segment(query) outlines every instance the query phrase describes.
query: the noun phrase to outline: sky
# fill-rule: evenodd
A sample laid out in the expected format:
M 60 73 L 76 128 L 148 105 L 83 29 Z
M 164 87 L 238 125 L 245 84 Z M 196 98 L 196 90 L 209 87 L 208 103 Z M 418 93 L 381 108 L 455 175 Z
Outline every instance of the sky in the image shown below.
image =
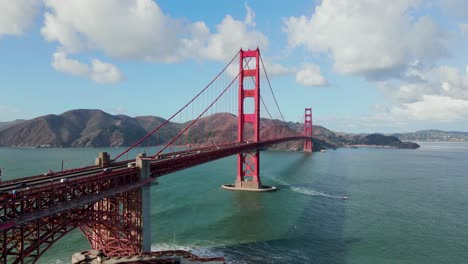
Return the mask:
M 207 84 L 240 49 L 259 48 L 285 120 L 303 123 L 304 107 L 313 107 L 313 121 L 335 131 L 352 132 L 405 132 L 426 129 L 468 131 L 468 0 L 323 0 L 269 1 L 263 0 L 251 1 L 93 0 L 0 0 L 0 122 L 18 119 L 29 119 L 48 114 L 60 114 L 71 109 L 101 109 L 112 114 L 124 114 L 129 116 L 152 115 L 168 118 Z

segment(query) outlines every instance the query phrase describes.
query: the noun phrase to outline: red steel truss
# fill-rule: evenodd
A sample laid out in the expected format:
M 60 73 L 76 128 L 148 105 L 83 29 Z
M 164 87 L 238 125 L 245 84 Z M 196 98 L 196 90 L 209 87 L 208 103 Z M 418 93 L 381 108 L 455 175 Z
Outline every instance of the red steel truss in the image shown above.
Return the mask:
M 133 255 L 142 251 L 143 244 L 147 245 L 148 224 L 143 230 L 143 207 L 148 207 L 148 189 L 141 190 L 157 177 L 180 170 L 229 156 L 238 154 L 238 174 L 236 180 L 236 188 L 262 188 L 259 172 L 260 148 L 292 140 L 305 140 L 304 151 L 312 151 L 312 114 L 310 108 L 306 109 L 306 124 L 303 136 L 294 136 L 260 141 L 260 50 L 240 51 L 238 110 L 238 142 L 218 146 L 158 154 L 156 159 L 147 160 L 144 170 L 136 167 L 134 160 L 110 163 L 104 172 L 99 166 L 91 166 L 58 173 L 51 175 L 39 175 L 0 183 L 2 192 L 0 199 L 0 264 L 13 263 L 33 263 L 59 239 L 75 228 L 80 228 L 87 238 L 93 249 L 99 250 L 108 256 L 116 256 Z M 254 109 L 252 113 L 246 113 L 244 107 L 246 99 L 254 100 Z M 254 130 L 253 139 L 248 138 L 245 134 L 247 124 L 252 125 Z M 245 77 L 253 79 L 254 87 L 244 87 Z M 255 61 L 255 68 L 249 69 L 249 61 Z M 2 190 L 8 190 L 7 195 Z
M 298 136 L 257 142 L 241 143 L 234 143 L 229 145 L 195 149 L 177 152 L 171 154 L 158 160 L 154 160 L 150 162 L 151 179 L 147 180 L 140 179 L 140 168 L 128 168 L 122 164 L 117 164 L 115 169 L 111 172 L 104 172 L 100 169 L 91 170 L 83 175 L 81 170 L 67 174 L 60 174 L 59 177 L 70 176 L 77 172 L 81 176 L 64 182 L 55 180 L 50 184 L 34 186 L 30 189 L 24 189 L 17 192 L 15 197 L 0 200 L 0 263 L 33 263 L 58 240 L 73 229 L 80 228 L 88 239 L 93 249 L 101 250 L 107 255 L 111 256 L 120 255 L 130 255 L 141 251 L 142 239 L 142 216 L 141 187 L 158 177 L 177 171 L 208 162 L 230 156 L 241 152 L 246 153 L 272 145 L 294 140 L 305 140 L 304 136 Z M 34 176 L 26 179 L 44 181 L 44 178 Z M 2 182 L 2 186 L 6 186 L 9 182 Z
M 135 190 L 119 194 L 113 197 L 101 199 L 92 206 L 90 217 L 86 224 L 80 227 L 90 243 L 92 248 L 101 250 L 107 256 L 111 256 L 134 255 L 141 252 L 142 244 L 142 224 L 141 217 L 142 211 L 141 194 L 141 190 Z
M 304 152 L 312 152 L 313 148 L 312 135 L 313 130 L 312 119 L 312 109 L 310 108 L 305 108 L 305 112 L 304 131 L 304 135 L 306 138 L 304 142 Z
M 4 199 L 0 201 L 0 242 L 2 246 L 0 257 L 0 263 L 33 263 L 58 240 L 72 230 L 78 227 L 84 232 L 90 242 L 93 249 L 100 250 L 109 255 L 125 255 L 141 251 L 141 192 L 139 188 L 139 169 L 130 168 L 114 172 L 104 172 L 65 182 L 58 182 L 17 192 L 11 199 Z M 121 187 L 128 186 L 126 190 Z
M 246 51 L 240 50 L 239 80 L 238 105 L 238 142 L 243 142 L 247 141 L 245 134 L 245 126 L 248 122 L 253 125 L 254 133 L 253 142 L 260 142 L 260 66 L 260 52 L 258 48 L 255 50 Z M 258 148 L 249 152 L 243 152 L 238 154 L 238 172 L 236 182 L 236 187 L 261 188 L 260 172 L 260 168 L 259 164 L 260 160 L 260 154 Z M 246 98 L 253 98 L 254 104 L 254 109 L 253 113 L 245 113 L 244 104 Z M 246 77 L 254 79 L 254 87 L 244 87 L 244 81 Z M 255 66 L 252 70 L 248 68 L 249 62 L 253 59 L 255 59 Z M 247 183 L 245 177 L 248 177 L 252 179 Z

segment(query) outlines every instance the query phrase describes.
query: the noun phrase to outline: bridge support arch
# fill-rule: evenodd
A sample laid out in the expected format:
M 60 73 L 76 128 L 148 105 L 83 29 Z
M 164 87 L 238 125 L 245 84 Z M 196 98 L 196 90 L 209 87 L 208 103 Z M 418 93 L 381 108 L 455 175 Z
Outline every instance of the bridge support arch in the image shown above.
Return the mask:
M 240 60 L 239 65 L 239 73 L 238 80 L 239 84 L 238 93 L 238 143 L 257 144 L 260 140 L 260 52 L 258 48 L 254 50 L 245 51 L 241 49 L 239 53 Z M 262 185 L 260 175 L 260 152 L 257 146 L 255 151 L 239 153 L 237 164 L 237 176 L 235 185 L 222 185 L 223 189 L 250 191 L 273 191 L 277 188 Z M 246 99 L 253 99 L 253 112 L 249 113 L 245 113 L 245 103 Z M 250 142 L 246 134 L 246 125 L 250 123 L 253 127 L 253 140 Z M 244 83 L 245 78 L 252 78 L 255 87 L 247 87 Z M 249 66 L 251 60 L 255 60 L 255 67 L 251 69 Z
M 308 138 L 309 139 L 305 139 L 303 148 L 304 152 L 312 152 L 313 150 L 312 134 L 313 130 L 312 119 L 312 108 L 305 108 L 305 112 L 304 131 L 304 136 Z

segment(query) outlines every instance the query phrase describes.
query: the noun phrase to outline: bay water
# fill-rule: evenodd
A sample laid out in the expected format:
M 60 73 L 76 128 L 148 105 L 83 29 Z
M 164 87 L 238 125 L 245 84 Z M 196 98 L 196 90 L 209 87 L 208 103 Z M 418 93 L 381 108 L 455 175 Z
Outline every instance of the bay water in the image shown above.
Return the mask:
M 261 176 L 264 184 L 277 186 L 279 190 L 271 193 L 232 192 L 221 189 L 219 185 L 234 182 L 236 174 L 236 156 L 230 157 L 164 176 L 158 180 L 159 184 L 152 187 L 152 250 L 187 249 L 201 256 L 225 256 L 229 263 L 464 263 L 468 262 L 468 143 L 421 143 L 422 148 L 415 150 L 365 148 L 329 150 L 323 153 L 279 152 L 267 151 L 261 153 Z M 124 150 L 120 148 L 52 148 L 48 149 L 0 148 L 0 168 L 4 166 L 3 180 L 39 174 L 50 170 L 59 171 L 63 160 L 65 169 L 91 165 L 100 151 L 106 151 L 114 156 Z M 65 236 L 40 258 L 39 263 L 69 263 L 73 253 L 89 249 L 89 245 L 78 229 Z M 155 149 L 136 149 L 125 158 L 135 157 L 137 152 L 154 153 Z

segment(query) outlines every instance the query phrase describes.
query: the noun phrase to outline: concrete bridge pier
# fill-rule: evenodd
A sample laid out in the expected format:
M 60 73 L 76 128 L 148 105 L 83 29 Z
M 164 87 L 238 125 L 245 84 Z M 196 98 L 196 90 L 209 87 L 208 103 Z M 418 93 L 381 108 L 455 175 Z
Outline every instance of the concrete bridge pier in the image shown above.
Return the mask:
M 110 155 L 106 152 L 100 152 L 98 157 L 97 157 L 95 161 L 95 165 L 101 167 L 108 167 L 106 166 L 110 165 Z
M 151 205 L 151 195 L 150 190 L 151 182 L 142 187 L 141 194 L 142 192 L 142 241 L 143 239 L 142 248 L 142 252 L 151 252 L 151 217 L 150 213 Z M 139 153 L 136 158 L 136 165 L 140 170 L 140 174 L 141 180 L 146 180 L 150 178 L 150 161 L 146 157 L 146 153 Z

